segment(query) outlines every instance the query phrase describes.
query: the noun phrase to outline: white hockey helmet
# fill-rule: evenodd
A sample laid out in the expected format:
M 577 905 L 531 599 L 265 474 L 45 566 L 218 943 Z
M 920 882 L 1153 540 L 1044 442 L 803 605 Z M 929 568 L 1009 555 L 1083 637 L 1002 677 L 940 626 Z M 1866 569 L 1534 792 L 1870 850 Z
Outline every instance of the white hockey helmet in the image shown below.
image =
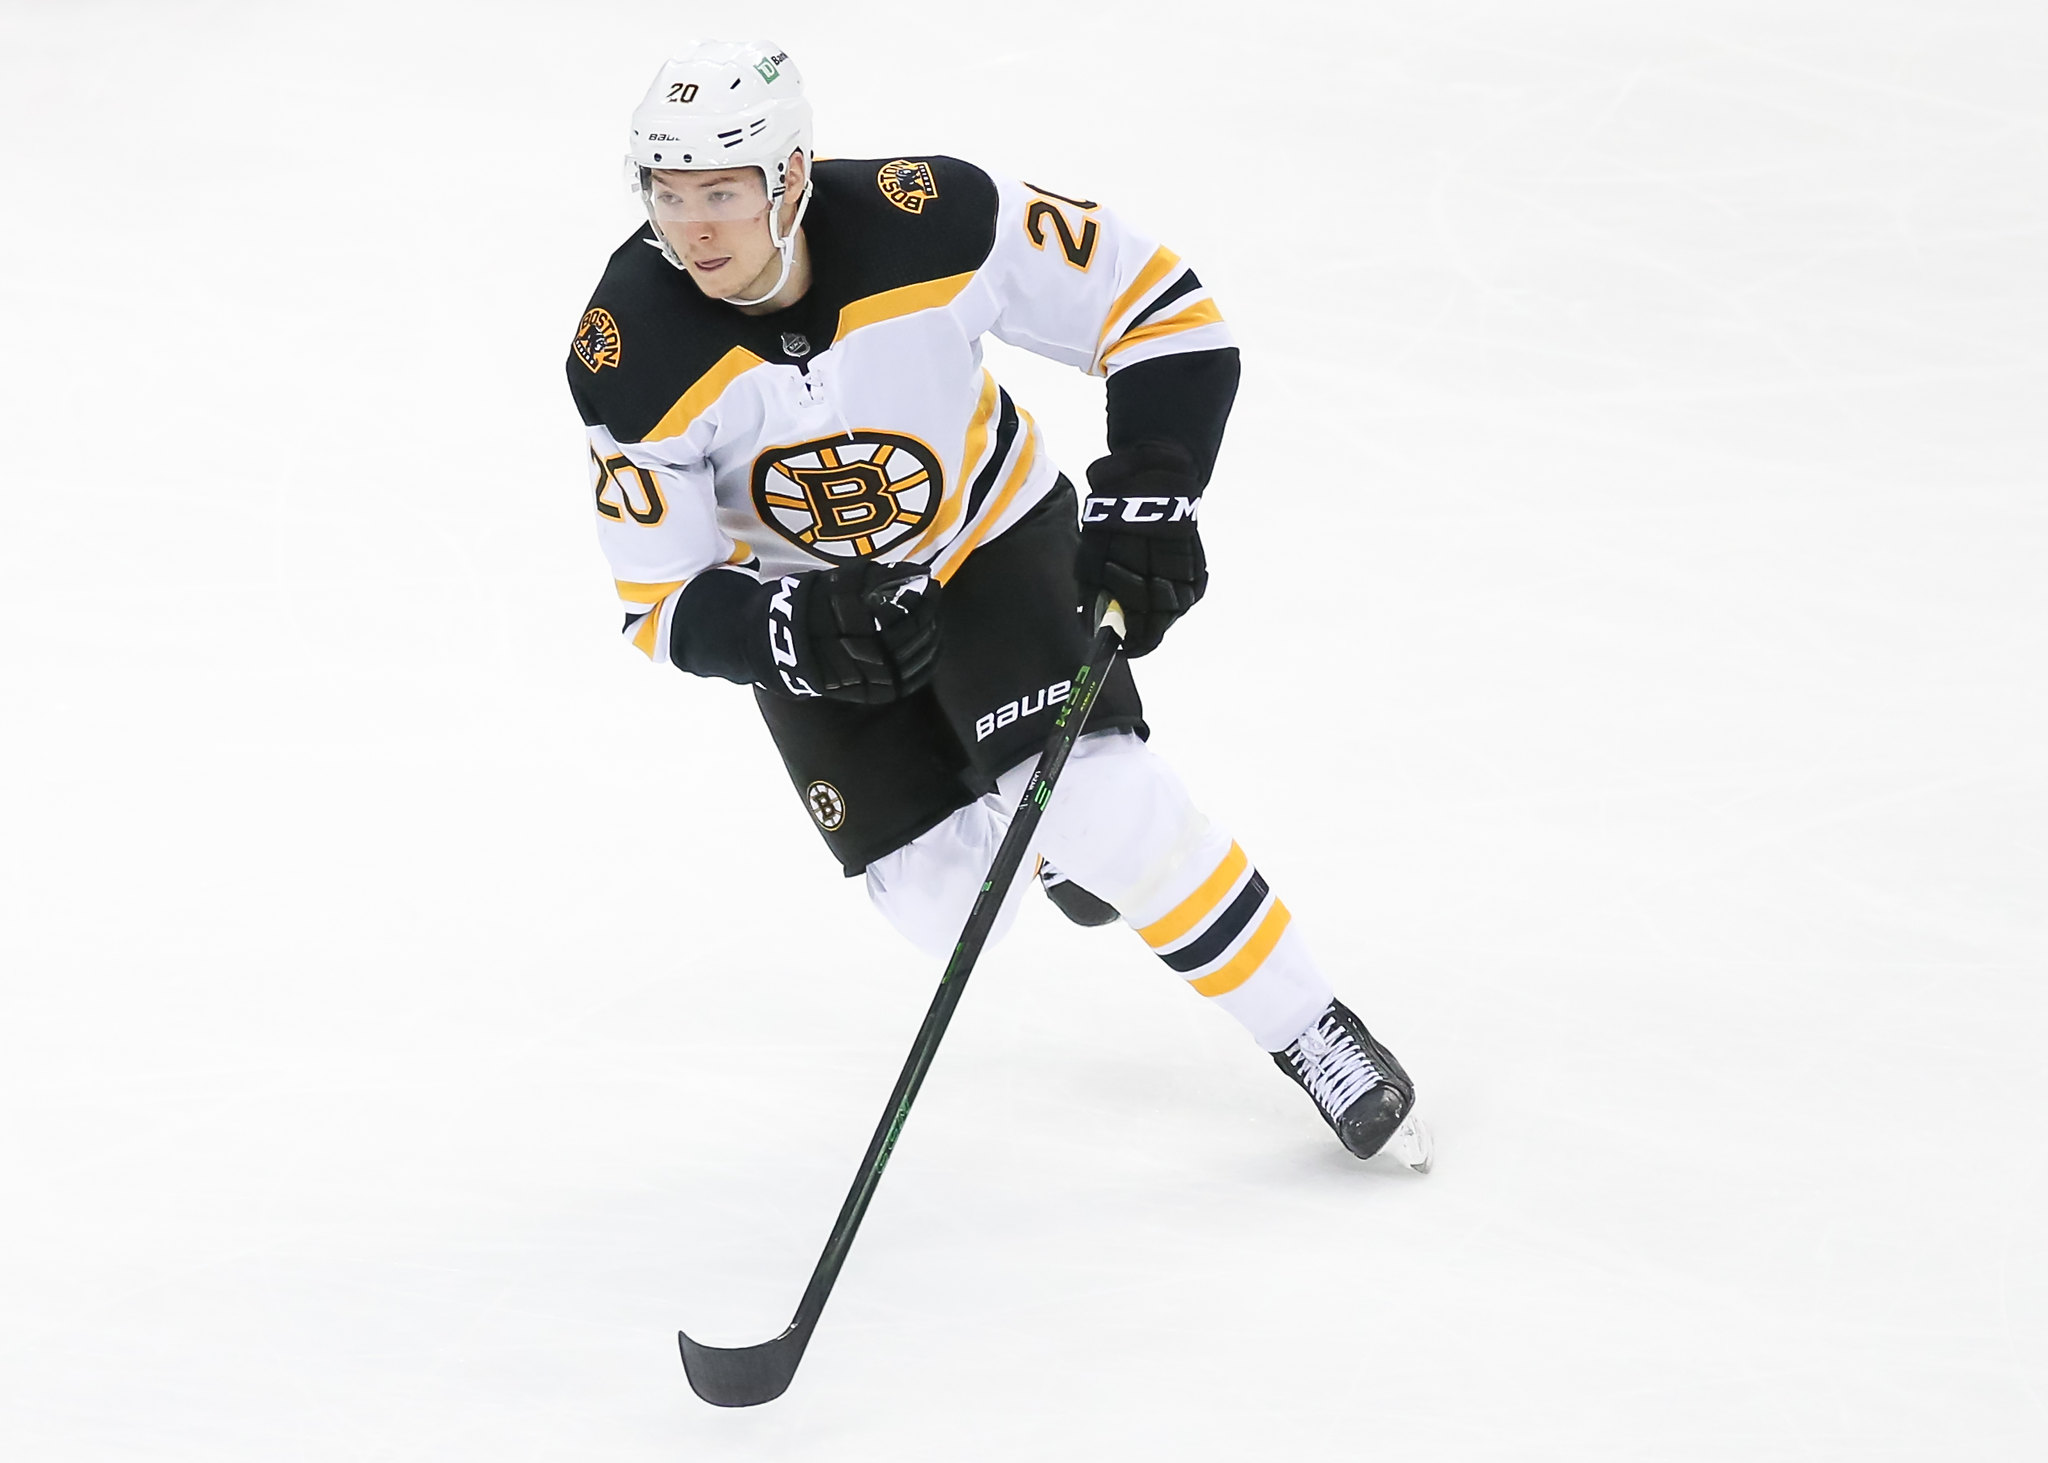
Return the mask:
M 784 51 L 772 42 L 707 41 L 664 63 L 632 117 L 628 165 L 664 257 L 678 269 L 688 268 L 669 245 L 652 208 L 649 176 L 654 169 L 693 170 L 754 167 L 761 170 L 769 201 L 768 223 L 771 238 L 782 257 L 782 271 L 775 287 L 759 300 L 733 300 L 737 304 L 758 304 L 779 290 L 792 265 L 796 233 L 811 194 L 812 114 L 798 71 Z M 796 215 L 786 236 L 779 227 L 779 208 L 787 193 L 789 158 L 801 152 L 805 179 Z

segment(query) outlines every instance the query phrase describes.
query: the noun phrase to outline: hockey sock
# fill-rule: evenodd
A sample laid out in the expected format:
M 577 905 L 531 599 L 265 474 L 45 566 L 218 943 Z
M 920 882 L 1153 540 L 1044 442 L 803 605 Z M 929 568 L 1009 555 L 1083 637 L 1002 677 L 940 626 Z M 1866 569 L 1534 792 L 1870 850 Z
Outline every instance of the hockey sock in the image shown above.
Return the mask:
M 1319 1016 L 1334 996 L 1285 907 L 1234 840 L 1195 808 L 1172 768 L 1130 732 L 1085 735 L 1077 744 L 1041 826 L 1037 850 L 1087 891 L 1109 902 L 1174 974 L 1236 1019 L 1262 1048 L 1281 1052 Z M 906 846 L 870 864 L 866 875 L 869 896 L 896 928 L 936 959 L 949 954 L 1030 771 L 1028 763 L 1004 775 L 996 792 L 959 811 Z M 1004 907 L 990 942 L 999 938 L 1015 915 L 1014 896 Z M 1030 862 L 1019 872 L 1019 885 L 1029 881 Z
M 1084 737 L 1064 778 L 1061 793 L 1048 811 L 1041 842 L 1045 855 L 1083 887 L 1109 901 L 1171 971 L 1236 1019 L 1268 1051 L 1282 1051 L 1323 1011 L 1334 995 L 1288 912 L 1238 844 L 1194 807 L 1173 769 L 1131 734 Z
M 1238 844 L 1216 829 L 1194 854 L 1182 859 L 1153 901 L 1124 909 L 1125 919 L 1168 968 L 1239 1021 L 1267 1051 L 1282 1051 L 1323 1011 L 1334 993 L 1314 961 L 1288 910 Z

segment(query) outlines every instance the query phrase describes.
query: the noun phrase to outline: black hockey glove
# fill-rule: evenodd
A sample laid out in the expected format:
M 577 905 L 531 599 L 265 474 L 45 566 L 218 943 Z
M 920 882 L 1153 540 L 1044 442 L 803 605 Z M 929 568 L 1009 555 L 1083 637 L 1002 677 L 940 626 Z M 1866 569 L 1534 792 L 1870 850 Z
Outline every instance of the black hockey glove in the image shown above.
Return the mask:
M 817 696 L 871 705 L 893 701 L 920 688 L 930 679 L 938 654 L 940 583 L 921 564 L 886 565 L 866 561 L 786 577 L 766 584 L 766 625 L 754 664 L 758 684 L 793 697 Z
M 1084 502 L 1076 570 L 1084 605 L 1105 590 L 1119 602 L 1126 620 L 1125 655 L 1135 659 L 1157 648 L 1167 628 L 1203 596 L 1209 576 L 1197 529 L 1200 491 L 1191 454 L 1177 444 L 1148 441 L 1133 444 L 1092 463 L 1086 472 L 1091 490 Z

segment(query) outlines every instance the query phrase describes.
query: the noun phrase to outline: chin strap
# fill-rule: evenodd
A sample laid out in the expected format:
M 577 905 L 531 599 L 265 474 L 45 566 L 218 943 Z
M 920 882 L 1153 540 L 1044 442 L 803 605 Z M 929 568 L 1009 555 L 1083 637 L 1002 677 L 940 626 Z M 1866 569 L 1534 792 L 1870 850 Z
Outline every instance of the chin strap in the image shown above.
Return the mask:
M 743 307 L 749 307 L 765 303 L 773 298 L 786 284 L 793 266 L 794 255 L 800 227 L 812 193 L 812 181 L 807 175 L 805 187 L 799 198 L 798 207 L 787 234 L 777 238 L 775 231 L 775 213 L 780 201 L 771 207 L 770 216 L 771 240 L 776 246 L 781 259 L 781 266 L 775 283 L 764 295 L 753 299 L 727 297 L 725 303 Z

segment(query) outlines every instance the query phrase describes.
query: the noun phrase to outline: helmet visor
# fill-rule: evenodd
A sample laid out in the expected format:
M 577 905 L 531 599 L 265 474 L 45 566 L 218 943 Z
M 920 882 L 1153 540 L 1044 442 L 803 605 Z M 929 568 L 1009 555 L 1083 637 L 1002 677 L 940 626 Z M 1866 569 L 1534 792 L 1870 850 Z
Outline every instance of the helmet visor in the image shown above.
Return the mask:
M 758 166 L 723 170 L 685 171 L 648 171 L 643 178 L 648 211 L 658 226 L 744 222 L 764 216 L 770 207 L 764 175 Z

